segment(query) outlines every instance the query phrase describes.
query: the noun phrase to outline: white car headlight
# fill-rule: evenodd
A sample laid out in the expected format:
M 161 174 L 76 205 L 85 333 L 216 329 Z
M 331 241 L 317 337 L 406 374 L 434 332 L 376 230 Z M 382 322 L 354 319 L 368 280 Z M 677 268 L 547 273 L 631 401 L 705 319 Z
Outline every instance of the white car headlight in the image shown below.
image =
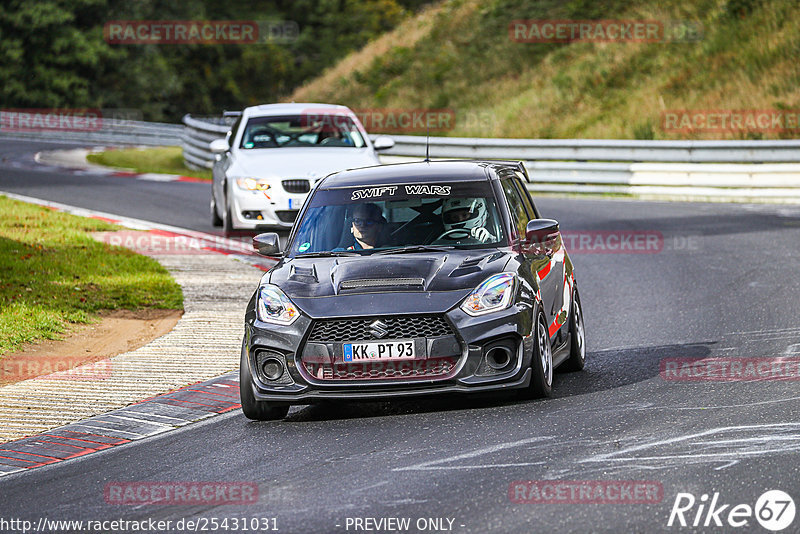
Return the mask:
M 270 285 L 266 285 L 259 288 L 258 296 L 256 306 L 257 317 L 261 321 L 286 326 L 290 325 L 298 319 L 300 314 L 297 308 L 290 300 L 277 286 Z
M 491 276 L 477 287 L 464 301 L 460 307 L 463 311 L 472 316 L 477 316 L 505 309 L 511 305 L 514 296 L 516 280 L 515 273 L 505 272 Z
M 242 178 L 237 178 L 235 181 L 238 187 L 242 189 L 254 191 L 265 191 L 271 188 L 268 180 L 263 178 L 258 179 L 247 177 Z

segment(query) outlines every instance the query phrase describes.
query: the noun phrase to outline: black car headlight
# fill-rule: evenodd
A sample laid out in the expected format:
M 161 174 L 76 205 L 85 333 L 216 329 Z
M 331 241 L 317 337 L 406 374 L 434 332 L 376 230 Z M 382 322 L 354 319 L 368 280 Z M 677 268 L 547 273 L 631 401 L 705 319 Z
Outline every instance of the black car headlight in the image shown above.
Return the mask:
M 300 315 L 299 310 L 283 292 L 281 289 L 273 285 L 264 285 L 259 288 L 256 306 L 257 317 L 261 321 L 286 326 L 290 325 L 296 321 Z
M 479 285 L 463 302 L 460 307 L 464 312 L 472 316 L 477 316 L 505 309 L 509 307 L 512 303 L 516 284 L 516 274 L 509 272 L 504 272 L 491 276 Z

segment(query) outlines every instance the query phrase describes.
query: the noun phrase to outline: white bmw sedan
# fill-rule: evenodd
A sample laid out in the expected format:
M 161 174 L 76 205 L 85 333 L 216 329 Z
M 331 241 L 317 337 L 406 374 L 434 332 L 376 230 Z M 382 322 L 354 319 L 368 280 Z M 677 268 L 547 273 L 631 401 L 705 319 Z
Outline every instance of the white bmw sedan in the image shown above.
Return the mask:
M 212 141 L 209 148 L 217 156 L 213 168 L 213 183 L 210 204 L 212 224 L 223 227 L 225 232 L 260 228 L 290 229 L 299 210 L 316 181 L 336 171 L 380 164 L 377 151 L 391 148 L 395 143 L 390 137 L 380 136 L 372 142 L 355 114 L 347 107 L 335 105 L 291 103 L 263 105 L 246 108 L 225 138 Z

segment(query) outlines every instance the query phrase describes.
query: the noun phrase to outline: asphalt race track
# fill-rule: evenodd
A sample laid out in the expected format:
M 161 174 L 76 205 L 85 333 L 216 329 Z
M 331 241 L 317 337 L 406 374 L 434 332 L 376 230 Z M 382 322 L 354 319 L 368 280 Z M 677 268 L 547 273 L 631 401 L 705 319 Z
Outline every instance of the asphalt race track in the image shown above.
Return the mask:
M 273 518 L 279 532 L 391 532 L 365 519 L 410 518 L 409 532 L 651 532 L 658 531 L 767 532 L 753 516 L 739 529 L 728 524 L 730 510 L 741 503 L 753 507 L 765 490 L 783 490 L 800 506 L 800 384 L 797 380 L 695 381 L 667 379 L 660 372 L 664 359 L 713 357 L 734 359 L 800 357 L 800 206 L 646 202 L 610 199 L 538 199 L 543 215 L 560 220 L 562 231 L 604 236 L 634 231 L 661 236 L 658 248 L 640 253 L 588 253 L 570 249 L 583 302 L 589 348 L 585 372 L 556 375 L 553 399 L 525 402 L 502 399 L 447 399 L 294 407 L 285 422 L 251 423 L 238 410 L 188 427 L 81 458 L 0 478 L 0 518 L 101 520 Z M 32 154 L 49 146 L 38 142 L 0 140 L 0 190 L 207 232 L 209 185 L 194 183 L 159 183 L 127 178 L 70 174 L 35 167 Z M 245 505 L 109 505 L 103 495 L 107 484 L 128 481 L 183 481 L 256 482 L 259 502 Z M 649 481 L 664 492 L 646 503 L 584 503 L 565 498 L 554 504 L 512 502 L 515 481 Z M 695 529 L 666 526 L 678 493 L 691 493 L 698 501 L 684 516 L 690 526 L 698 513 L 702 495 L 707 495 Z M 730 505 L 714 518 L 706 513 L 716 492 L 717 506 Z M 800 517 L 784 532 L 798 532 Z

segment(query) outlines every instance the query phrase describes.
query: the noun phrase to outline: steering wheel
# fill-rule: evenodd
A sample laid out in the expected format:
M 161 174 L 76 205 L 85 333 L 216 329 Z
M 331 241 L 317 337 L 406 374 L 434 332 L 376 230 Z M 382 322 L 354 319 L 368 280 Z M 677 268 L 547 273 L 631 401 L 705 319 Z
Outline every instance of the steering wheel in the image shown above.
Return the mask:
M 472 232 L 468 229 L 460 228 L 454 228 L 444 232 L 434 241 L 438 241 L 446 238 L 453 240 L 462 239 L 470 236 Z

